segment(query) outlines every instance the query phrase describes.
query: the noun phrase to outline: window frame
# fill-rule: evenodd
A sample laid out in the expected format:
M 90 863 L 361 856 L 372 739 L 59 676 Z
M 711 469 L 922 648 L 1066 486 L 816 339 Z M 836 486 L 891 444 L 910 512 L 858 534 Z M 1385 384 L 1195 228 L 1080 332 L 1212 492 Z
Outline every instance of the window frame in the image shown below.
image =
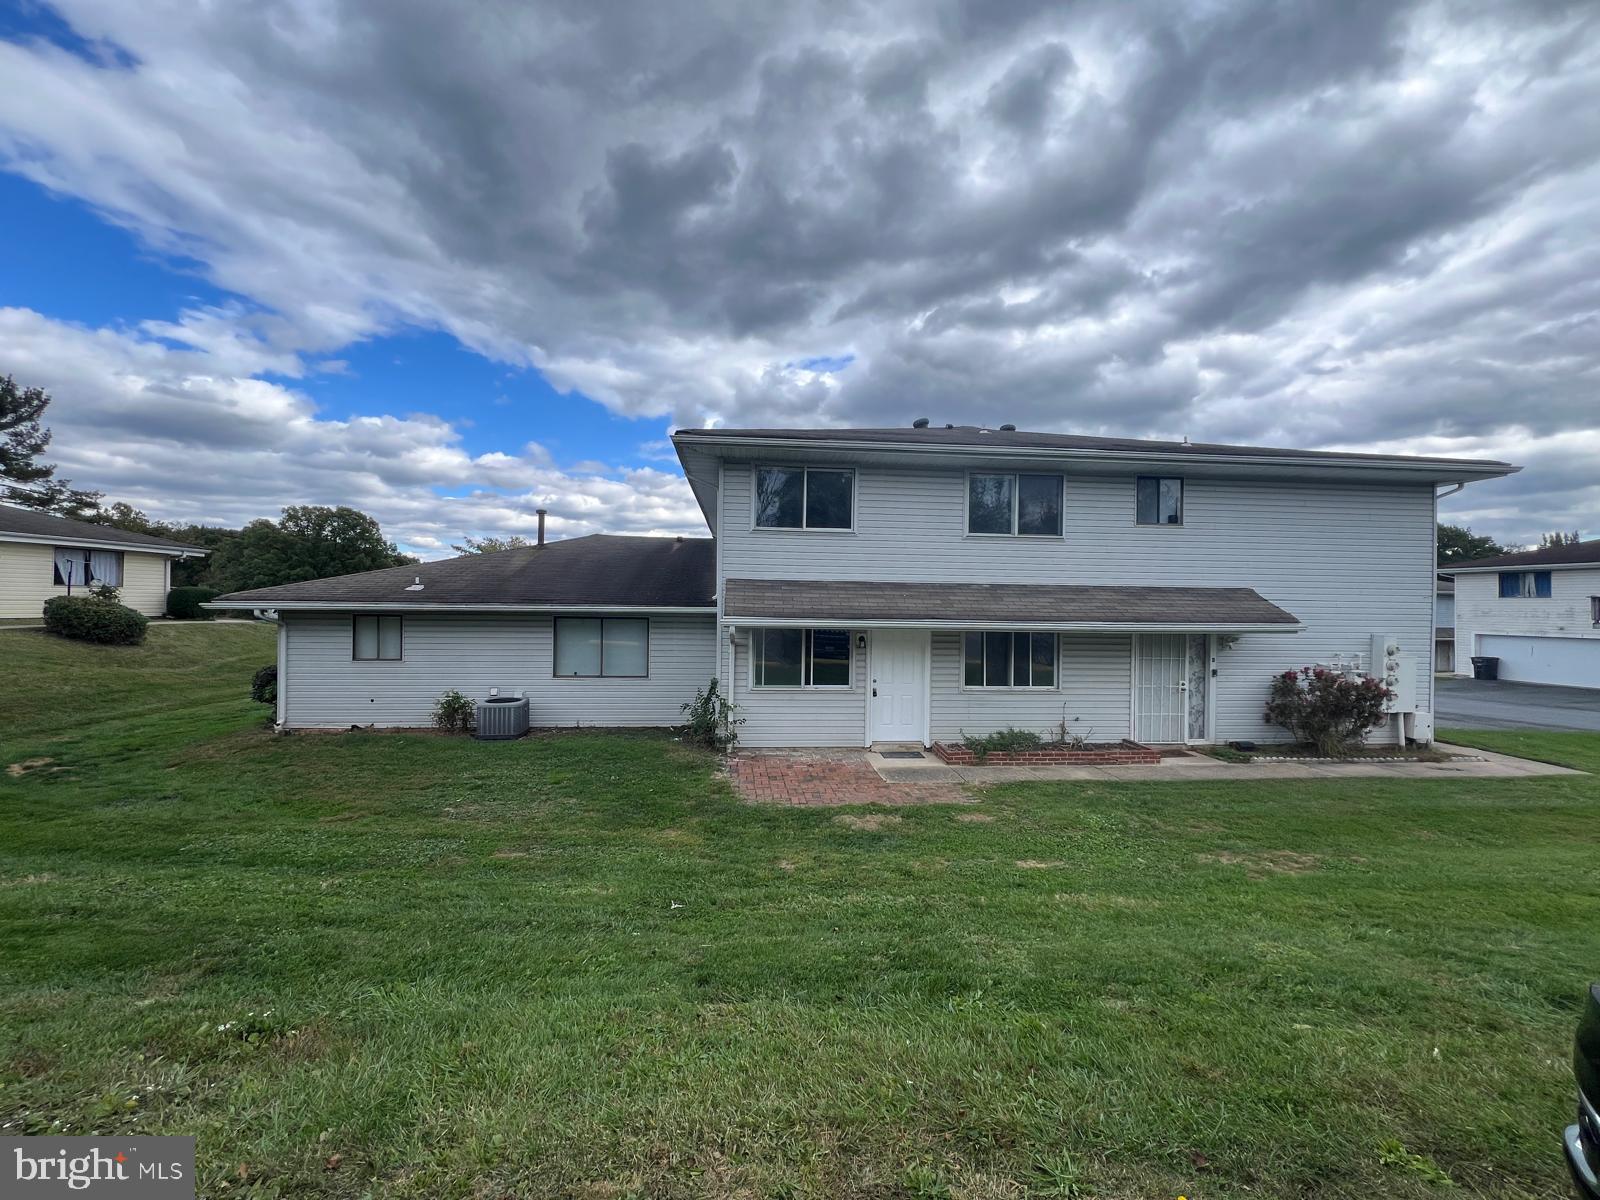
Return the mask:
M 1181 528 L 1185 525 L 1186 511 L 1186 477 L 1179 475 L 1160 475 L 1142 474 L 1135 476 L 1134 503 L 1134 522 L 1137 527 L 1146 528 Z M 1174 522 L 1156 521 L 1150 522 L 1139 520 L 1139 484 L 1146 480 L 1156 481 L 1157 489 L 1158 517 L 1159 513 L 1160 486 L 1163 481 L 1175 481 L 1179 484 L 1178 505 L 1178 520 Z
M 1549 570 L 1529 569 L 1514 569 L 1497 572 L 1497 598 L 1508 600 L 1532 600 L 1553 598 L 1553 575 Z M 1531 591 L 1523 592 L 1519 583 L 1517 592 L 1508 595 L 1505 590 L 1505 580 L 1513 576 L 1531 580 Z M 1540 592 L 1541 579 L 1544 585 L 1544 592 Z
M 963 507 L 963 537 L 972 538 L 1021 539 L 1037 541 L 1064 540 L 1066 527 L 1065 472 L 969 469 L 964 474 Z M 973 476 L 1009 476 L 1012 480 L 1011 496 L 1010 532 L 975 531 L 971 527 L 971 489 Z M 1019 533 L 1020 521 L 1021 488 L 1020 481 L 1022 477 L 1053 478 L 1058 484 L 1060 530 L 1054 533 Z
M 351 615 L 351 661 L 365 663 L 404 662 L 405 627 L 403 614 L 387 614 L 357 613 Z M 372 620 L 378 623 L 376 627 L 376 645 L 379 653 L 369 658 L 357 655 L 357 623 L 362 620 Z M 385 619 L 399 622 L 400 638 L 399 654 L 392 657 L 383 657 L 382 652 L 382 623 Z
M 551 639 L 551 678 L 559 680 L 638 680 L 650 678 L 651 646 L 653 633 L 651 620 L 648 616 L 598 615 L 591 616 L 578 613 L 570 613 L 553 617 Z M 600 672 L 596 674 L 561 674 L 557 672 L 559 629 L 560 623 L 565 620 L 599 621 L 600 625 Z M 645 670 L 643 674 L 608 674 L 605 670 L 605 625 L 606 621 L 642 621 L 645 626 Z
M 754 691 L 810 691 L 843 693 L 855 690 L 857 656 L 854 633 L 846 628 L 829 626 L 757 626 L 750 630 L 747 671 L 748 687 Z M 757 637 L 764 638 L 769 630 L 786 632 L 797 631 L 801 633 L 801 655 L 800 660 L 801 684 L 769 684 L 757 681 Z M 813 677 L 813 634 L 819 631 L 844 634 L 847 653 L 847 684 L 818 684 L 807 681 Z
M 857 528 L 859 480 L 855 467 L 833 465 L 772 462 L 752 463 L 750 476 L 751 494 L 750 527 L 753 532 L 774 533 L 854 534 Z M 800 471 L 802 478 L 802 488 L 800 504 L 801 523 L 796 526 L 767 526 L 759 524 L 759 475 L 764 470 Z M 850 523 L 848 527 L 807 525 L 808 513 L 809 475 L 811 471 L 846 474 L 850 477 Z
M 92 576 L 92 554 L 97 553 L 116 555 L 119 580 L 110 586 L 120 588 L 126 584 L 126 551 L 119 549 L 110 549 L 102 547 L 51 545 L 52 587 L 80 587 L 85 589 L 99 584 L 101 580 Z M 77 560 L 84 567 L 84 579 L 69 584 L 59 578 L 59 565 L 56 561 L 57 553 L 64 552 L 80 556 Z
M 1589 597 L 1591 606 L 1591 623 L 1595 626 L 1600 627 L 1600 595 L 1592 595 Z
M 1063 653 L 1060 631 L 1013 628 L 962 629 L 958 646 L 958 671 L 961 691 L 988 692 L 1048 693 L 1062 691 Z M 1003 634 L 1009 638 L 1011 650 L 1008 674 L 1012 682 L 1005 684 L 972 684 L 967 681 L 966 672 L 967 659 L 966 640 L 969 636 L 979 636 L 983 648 L 982 675 L 987 680 L 987 659 L 988 637 L 992 634 Z M 1031 638 L 1045 635 L 1053 640 L 1053 682 L 1047 685 L 1015 683 L 1015 637 L 1024 634 L 1030 637 L 1030 681 L 1032 675 Z

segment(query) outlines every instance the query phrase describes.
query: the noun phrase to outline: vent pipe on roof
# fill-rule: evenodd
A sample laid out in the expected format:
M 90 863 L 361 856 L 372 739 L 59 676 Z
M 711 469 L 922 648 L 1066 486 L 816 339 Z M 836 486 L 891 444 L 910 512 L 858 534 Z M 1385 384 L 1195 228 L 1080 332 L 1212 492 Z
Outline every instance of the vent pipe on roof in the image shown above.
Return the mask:
M 929 427 L 930 423 L 929 419 L 925 417 L 915 419 L 912 423 L 912 428 L 917 429 L 924 429 Z
M 1015 424 L 1011 424 L 1003 424 L 999 426 L 1000 431 L 1005 432 L 1015 432 L 1017 428 Z
M 546 539 L 546 522 L 547 510 L 543 508 L 538 508 L 536 514 L 538 519 L 537 528 L 537 546 L 544 546 Z

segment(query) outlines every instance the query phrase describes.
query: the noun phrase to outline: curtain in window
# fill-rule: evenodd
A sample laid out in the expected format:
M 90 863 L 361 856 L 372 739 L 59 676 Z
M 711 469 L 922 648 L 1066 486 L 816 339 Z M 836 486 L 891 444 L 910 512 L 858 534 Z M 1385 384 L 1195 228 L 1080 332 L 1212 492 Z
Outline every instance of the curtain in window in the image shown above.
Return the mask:
M 91 582 L 112 586 L 121 586 L 123 582 L 123 558 L 121 552 L 94 550 L 89 552 Z
M 59 585 L 83 586 L 87 582 L 82 550 L 54 548 L 54 582 Z

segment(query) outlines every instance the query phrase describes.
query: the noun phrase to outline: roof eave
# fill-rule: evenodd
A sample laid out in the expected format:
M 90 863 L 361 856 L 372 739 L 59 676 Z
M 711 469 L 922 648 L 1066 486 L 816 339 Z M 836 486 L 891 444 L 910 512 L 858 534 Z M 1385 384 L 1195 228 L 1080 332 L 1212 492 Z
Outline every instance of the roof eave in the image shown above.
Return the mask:
M 1063 447 L 1032 447 L 968 444 L 948 445 L 860 440 L 816 439 L 785 437 L 709 437 L 681 431 L 672 437 L 682 462 L 684 445 L 704 447 L 806 450 L 812 452 L 892 453 L 952 457 L 1143 463 L 1181 463 L 1262 468 L 1392 472 L 1434 482 L 1471 482 L 1519 473 L 1522 467 L 1493 460 L 1474 461 L 1402 460 L 1363 457 L 1319 458 L 1279 455 L 1214 454 L 1196 450 L 1174 451 L 1158 449 L 1122 450 Z
M 578 604 L 539 604 L 429 603 L 424 601 L 382 602 L 354 601 L 302 601 L 219 597 L 200 606 L 210 610 L 270 610 L 280 612 L 318 612 L 341 613 L 368 612 L 431 613 L 465 612 L 500 613 L 556 613 L 631 612 L 668 615 L 689 614 L 715 615 L 715 604 L 688 606 L 639 605 L 593 602 Z
M 1451 575 L 1464 574 L 1483 574 L 1519 570 L 1600 570 L 1600 561 L 1567 563 L 1531 561 L 1533 562 L 1505 562 L 1476 566 L 1444 566 L 1437 568 L 1438 573 Z
M 50 536 L 0 531 L 0 541 L 44 545 L 75 546 L 92 549 L 102 549 L 148 553 L 180 558 L 206 556 L 211 552 L 201 548 L 116 541 L 109 539 L 91 539 L 66 536 Z
M 1135 633 L 1182 632 L 1232 634 L 1257 633 L 1301 633 L 1307 628 L 1303 623 L 1184 622 L 1168 621 L 1155 622 L 1025 621 L 1010 619 L 997 623 L 992 620 L 934 620 L 918 618 L 883 618 L 861 619 L 841 616 L 819 615 L 800 618 L 781 618 L 724 614 L 723 623 L 731 626 L 754 627 L 815 627 L 824 622 L 836 627 L 852 629 L 903 628 L 970 631 L 995 630 L 1014 630 L 1024 623 L 1029 630 L 1043 632 L 1074 632 Z

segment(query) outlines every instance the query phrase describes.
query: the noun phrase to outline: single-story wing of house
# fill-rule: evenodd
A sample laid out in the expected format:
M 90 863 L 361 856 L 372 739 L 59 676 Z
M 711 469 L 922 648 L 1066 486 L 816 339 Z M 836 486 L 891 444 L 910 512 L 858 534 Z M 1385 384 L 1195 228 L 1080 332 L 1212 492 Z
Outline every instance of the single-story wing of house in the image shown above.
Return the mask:
M 207 550 L 172 540 L 14 506 L 0 504 L 0 618 L 40 618 L 45 600 L 83 591 L 98 583 L 119 587 L 122 603 L 150 617 L 164 614 L 171 585 L 171 564 L 178 559 L 207 555 Z
M 423 726 L 442 691 L 527 696 L 534 725 L 677 723 L 680 707 L 713 677 L 737 706 L 745 745 L 927 744 L 1014 727 L 1105 742 L 1189 743 L 1287 740 L 1262 711 L 1274 675 L 1314 664 L 1380 676 L 1394 693 L 1380 738 L 1431 740 L 1437 488 L 1509 474 L 1517 467 L 1490 461 L 1085 437 L 922 422 L 901 429 L 681 429 L 672 439 L 711 538 L 589 536 L 415 566 L 229 594 L 213 607 L 260 611 L 279 620 L 278 720 L 288 727 Z

